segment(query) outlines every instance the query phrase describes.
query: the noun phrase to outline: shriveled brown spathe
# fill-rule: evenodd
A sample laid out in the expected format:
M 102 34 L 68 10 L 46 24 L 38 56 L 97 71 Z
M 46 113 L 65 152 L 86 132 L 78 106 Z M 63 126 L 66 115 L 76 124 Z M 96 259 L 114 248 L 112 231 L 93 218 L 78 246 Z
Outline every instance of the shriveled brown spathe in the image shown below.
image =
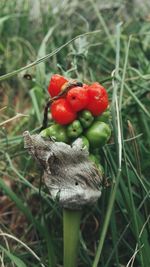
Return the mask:
M 62 142 L 55 142 L 52 140 L 44 138 L 37 134 L 32 136 L 27 130 L 24 134 L 24 145 L 28 150 L 31 155 L 39 162 L 42 167 L 44 171 L 44 180 L 50 192 L 52 198 L 55 199 L 57 198 L 61 205 L 66 208 L 73 209 L 81 209 L 84 205 L 91 204 L 95 203 L 101 194 L 101 185 L 102 179 L 101 175 L 94 164 L 90 161 L 88 157 L 89 153 L 87 149 L 82 147 L 82 140 L 75 141 L 73 147 L 67 144 Z

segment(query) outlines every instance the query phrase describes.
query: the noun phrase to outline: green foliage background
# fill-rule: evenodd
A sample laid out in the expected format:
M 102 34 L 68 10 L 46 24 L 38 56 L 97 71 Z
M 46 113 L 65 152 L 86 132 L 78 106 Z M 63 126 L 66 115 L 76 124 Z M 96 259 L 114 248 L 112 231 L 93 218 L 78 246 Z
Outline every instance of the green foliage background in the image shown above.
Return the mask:
M 119 1 L 114 3 L 101 3 L 101 1 L 83 0 L 49 2 L 46 7 L 40 0 L 40 13 L 36 18 L 36 8 L 31 10 L 31 1 L 20 1 L 19 6 L 16 1 L 5 1 L 1 0 L 0 8 L 0 108 L 7 107 L 0 111 L 0 124 L 19 113 L 29 115 L 14 120 L 0 127 L 0 256 L 1 266 L 17 266 L 21 267 L 46 266 L 62 266 L 62 212 L 58 205 L 50 199 L 48 193 L 41 180 L 42 172 L 35 162 L 29 156 L 23 147 L 22 133 L 26 130 L 34 133 L 41 126 L 42 114 L 45 102 L 48 98 L 47 87 L 50 78 L 53 73 L 59 73 L 68 77 L 76 78 L 80 81 L 90 83 L 95 81 L 102 82 L 108 91 L 111 105 L 113 134 L 110 144 L 106 145 L 103 152 L 103 163 L 108 184 L 96 206 L 92 208 L 85 209 L 81 225 L 79 266 L 105 267 L 120 266 L 150 267 L 150 261 L 150 216 L 149 211 L 150 183 L 149 179 L 150 171 L 150 84 L 150 27 L 149 16 L 145 14 L 132 2 Z M 24 74 L 31 74 L 32 80 L 24 79 Z M 82 34 L 83 35 L 70 42 L 75 37 Z M 30 62 L 34 62 L 31 67 Z

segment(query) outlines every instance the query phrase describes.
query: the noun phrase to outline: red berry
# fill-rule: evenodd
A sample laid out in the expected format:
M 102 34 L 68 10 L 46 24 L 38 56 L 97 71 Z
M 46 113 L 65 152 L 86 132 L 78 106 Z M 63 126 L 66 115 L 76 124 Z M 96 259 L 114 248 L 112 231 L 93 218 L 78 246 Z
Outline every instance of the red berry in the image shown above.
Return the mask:
M 87 110 L 91 111 L 91 112 L 94 116 L 98 116 L 99 115 L 107 109 L 108 105 L 108 95 L 105 88 L 101 85 L 98 83 L 96 82 L 89 86 L 88 86 L 86 90 L 87 90 L 89 98 L 89 102 L 87 106 L 86 107 Z
M 59 94 L 61 90 L 61 88 L 68 80 L 64 77 L 58 74 L 53 74 L 55 75 L 52 75 L 48 88 L 48 91 L 51 97 L 53 97 Z
M 59 99 L 53 102 L 51 106 L 51 110 L 52 118 L 58 123 L 62 125 L 64 125 L 68 124 L 72 122 L 76 119 L 76 114 L 72 109 L 66 99 L 60 98 L 62 99 Z
M 75 87 L 70 90 L 69 91 L 67 94 L 67 100 L 70 105 L 74 111 L 79 111 L 85 108 L 87 105 L 89 101 L 88 93 L 87 90 L 86 90 L 82 87 Z

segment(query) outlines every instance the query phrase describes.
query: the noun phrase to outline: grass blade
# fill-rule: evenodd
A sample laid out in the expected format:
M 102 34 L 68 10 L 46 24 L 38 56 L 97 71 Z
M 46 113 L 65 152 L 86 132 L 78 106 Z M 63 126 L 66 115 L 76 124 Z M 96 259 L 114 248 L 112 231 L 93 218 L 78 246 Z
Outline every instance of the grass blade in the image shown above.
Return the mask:
M 82 34 L 78 35 L 67 42 L 58 48 L 57 48 L 52 52 L 42 57 L 27 65 L 14 71 L 7 74 L 5 74 L 1 76 L 0 77 L 0 81 L 2 81 L 14 76 L 21 72 L 26 70 L 43 62 L 46 61 L 53 56 L 59 52 L 64 48 L 70 44 L 77 39 L 81 37 L 83 37 L 87 35 L 90 35 L 95 34 L 101 31 L 99 30 L 95 30 L 97 31 L 89 32 Z
M 104 222 L 100 238 L 97 250 L 93 264 L 93 267 L 97 267 L 99 262 L 102 250 L 106 235 L 113 207 L 115 200 L 117 190 L 119 183 L 121 172 L 121 168 L 122 150 L 120 126 L 120 121 L 118 112 L 119 112 L 118 108 L 117 93 L 118 85 L 119 84 L 115 83 L 114 88 L 112 106 L 113 112 L 112 116 L 114 116 L 114 120 L 116 123 L 115 118 L 116 120 L 116 115 L 114 115 L 117 111 L 117 121 L 118 131 L 116 134 L 116 143 L 118 154 L 118 168 L 117 175 L 115 181 L 115 185 L 112 187 L 109 200 L 108 206 L 105 219 L 104 218 Z M 117 27 L 117 39 L 116 58 L 116 75 L 118 75 L 119 69 L 119 62 L 120 56 L 119 58 L 120 50 L 120 24 L 118 24 Z
M 27 265 L 19 258 L 7 250 L 2 246 L 0 244 L 0 247 L 2 250 L 14 264 L 18 267 L 27 267 Z

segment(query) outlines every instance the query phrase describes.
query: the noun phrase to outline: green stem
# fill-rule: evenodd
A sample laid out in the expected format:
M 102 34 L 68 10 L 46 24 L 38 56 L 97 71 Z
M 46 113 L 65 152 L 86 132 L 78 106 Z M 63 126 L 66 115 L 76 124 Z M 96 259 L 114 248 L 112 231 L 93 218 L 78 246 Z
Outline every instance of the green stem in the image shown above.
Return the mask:
M 77 267 L 77 259 L 79 243 L 79 233 L 81 217 L 81 211 L 72 210 L 64 209 L 63 212 L 63 222 L 64 240 L 64 267 Z

